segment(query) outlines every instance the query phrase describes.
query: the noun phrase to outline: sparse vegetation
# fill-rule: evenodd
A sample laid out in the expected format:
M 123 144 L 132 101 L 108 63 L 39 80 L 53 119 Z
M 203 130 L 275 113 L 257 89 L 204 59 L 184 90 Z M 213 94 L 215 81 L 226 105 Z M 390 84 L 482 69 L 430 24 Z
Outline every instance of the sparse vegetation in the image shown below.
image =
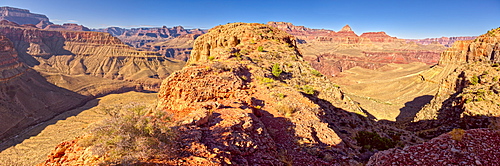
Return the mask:
M 450 136 L 453 140 L 460 141 L 462 140 L 465 133 L 465 131 L 464 130 L 459 128 L 456 128 L 454 129 L 450 132 L 449 133 Z
M 275 77 L 279 78 L 282 72 L 282 71 L 278 63 L 275 63 L 272 68 L 272 73 Z
M 306 85 L 302 87 L 302 91 L 307 94 L 314 95 L 315 93 L 315 92 L 314 88 L 308 85 Z
M 111 117 L 96 125 L 92 130 L 92 135 L 83 139 L 79 145 L 85 147 L 91 147 L 92 152 L 97 155 L 106 157 L 107 164 L 132 164 L 141 159 L 161 158 L 165 156 L 173 157 L 176 153 L 175 148 L 176 133 L 170 128 L 171 124 L 169 116 L 165 112 L 142 105 L 133 103 L 126 105 L 102 108 Z
M 283 115 L 288 118 L 291 117 L 292 117 L 293 113 L 297 112 L 296 111 L 296 108 L 292 106 L 285 104 L 279 104 L 276 109 L 277 109 L 277 111 Z
M 216 58 L 214 56 L 210 56 L 207 58 L 211 61 L 212 61 Z
M 387 150 L 387 149 L 395 147 L 397 143 L 391 139 L 389 138 L 381 137 L 378 133 L 374 132 L 364 131 L 359 131 L 356 137 L 355 138 L 359 146 L 363 147 L 363 149 L 368 150 L 375 150 L 373 149 L 380 150 Z
M 479 83 L 479 79 L 475 74 L 472 78 L 471 76 L 470 83 L 473 85 L 475 85 Z
M 263 46 L 259 46 L 257 50 L 260 52 L 263 52 L 264 51 Z
M 312 74 L 318 77 L 322 77 L 324 75 L 322 74 L 318 71 L 313 69 L 312 71 L 311 69 L 311 74 Z

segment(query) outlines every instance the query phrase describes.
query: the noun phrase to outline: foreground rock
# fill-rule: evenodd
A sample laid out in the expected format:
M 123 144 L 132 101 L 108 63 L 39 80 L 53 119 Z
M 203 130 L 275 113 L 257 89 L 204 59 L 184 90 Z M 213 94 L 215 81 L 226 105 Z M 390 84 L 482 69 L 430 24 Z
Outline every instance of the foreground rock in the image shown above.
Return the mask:
M 375 155 L 371 157 L 367 165 L 385 166 L 390 165 L 497 165 L 498 157 L 500 154 L 500 135 L 498 130 L 484 129 L 471 129 L 473 130 L 460 131 L 460 130 L 442 135 L 420 145 L 410 146 L 400 149 L 392 149 L 376 153 Z

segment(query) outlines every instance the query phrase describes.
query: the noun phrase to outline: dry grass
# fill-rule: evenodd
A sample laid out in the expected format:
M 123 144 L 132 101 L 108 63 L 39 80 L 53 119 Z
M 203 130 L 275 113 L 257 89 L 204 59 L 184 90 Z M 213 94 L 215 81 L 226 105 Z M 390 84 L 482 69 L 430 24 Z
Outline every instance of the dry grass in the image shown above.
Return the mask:
M 453 129 L 451 132 L 448 133 L 453 140 L 460 141 L 462 140 L 465 134 L 465 130 L 458 128 Z

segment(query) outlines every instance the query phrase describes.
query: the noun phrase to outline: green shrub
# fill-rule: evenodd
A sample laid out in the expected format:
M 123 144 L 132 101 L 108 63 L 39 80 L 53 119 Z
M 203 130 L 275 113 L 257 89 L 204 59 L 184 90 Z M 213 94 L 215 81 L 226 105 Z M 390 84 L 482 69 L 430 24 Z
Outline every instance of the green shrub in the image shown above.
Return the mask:
M 318 77 L 322 77 L 324 75 L 322 74 L 318 71 L 313 69 L 312 71 L 311 69 L 311 74 L 312 74 Z
M 282 69 L 281 71 L 280 67 L 278 63 L 275 63 L 272 68 L 272 74 L 276 77 L 280 77 L 280 76 L 282 72 Z
M 81 146 L 87 147 L 91 147 L 92 152 L 96 155 L 105 156 L 109 162 L 104 164 L 132 164 L 136 162 L 140 159 L 164 158 L 166 156 L 172 157 L 176 155 L 176 140 L 177 134 L 170 128 L 171 124 L 170 117 L 163 111 L 154 109 L 140 104 L 133 103 L 127 105 L 111 107 L 105 107 L 103 111 L 111 117 L 95 125 L 91 131 L 91 136 L 82 140 Z
M 207 58 L 211 61 L 212 61 L 216 58 L 214 56 L 210 56 Z
M 475 75 L 470 79 L 470 83 L 473 85 L 475 85 L 479 83 L 479 78 Z
M 274 81 L 274 79 L 268 78 L 263 78 L 261 79 L 262 83 L 273 83 Z
M 263 52 L 264 51 L 263 46 L 259 46 L 258 49 L 259 52 Z
M 359 146 L 363 147 L 363 149 L 368 150 L 374 150 L 372 149 L 381 150 L 387 150 L 387 149 L 395 147 L 397 143 L 391 139 L 383 137 L 381 137 L 378 133 L 374 132 L 364 131 L 359 131 L 356 137 L 355 138 Z
M 314 88 L 308 85 L 306 85 L 302 87 L 302 89 L 304 93 L 312 95 L 316 93 L 315 92 Z

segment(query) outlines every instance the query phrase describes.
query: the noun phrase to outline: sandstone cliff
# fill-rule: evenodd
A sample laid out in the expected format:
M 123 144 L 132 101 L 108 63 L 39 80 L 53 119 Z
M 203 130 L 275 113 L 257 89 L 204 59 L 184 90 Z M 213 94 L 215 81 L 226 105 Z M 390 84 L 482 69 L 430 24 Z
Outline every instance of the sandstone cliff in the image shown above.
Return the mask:
M 51 118 L 56 115 L 71 108 L 78 106 L 89 98 L 56 86 L 46 81 L 46 79 L 23 63 L 19 61 L 16 50 L 12 42 L 7 37 L 0 35 L 0 112 L 2 112 L 0 119 L 0 139 L 12 136 L 16 134 L 21 130 L 28 127 Z
M 360 132 L 375 136 L 377 140 L 394 141 L 394 144 L 415 144 L 421 140 L 408 132 L 374 121 L 335 85 L 305 62 L 298 50 L 294 37 L 276 28 L 256 23 L 233 23 L 214 27 L 206 34 L 196 39 L 192 53 L 187 65 L 181 70 L 173 73 L 163 81 L 159 95 L 158 108 L 173 116 L 173 120 L 178 124 L 180 153 L 172 162 L 178 165 L 225 165 L 229 164 L 244 165 L 326 165 L 330 164 L 355 165 L 365 161 L 375 147 L 364 144 L 362 136 L 356 137 Z M 104 154 L 96 157 L 90 149 L 78 145 L 78 140 L 61 144 L 44 164 L 74 164 L 86 162 L 93 164 L 106 158 Z M 142 161 L 153 163 L 154 160 Z
M 109 79 L 130 81 L 139 84 L 145 89 L 152 90 L 157 90 L 162 79 L 167 77 L 170 73 L 181 68 L 184 63 L 180 61 L 169 60 L 154 52 L 139 51 L 124 44 L 117 38 L 113 37 L 109 34 L 105 33 L 85 31 L 51 31 L 34 28 L 14 26 L 12 25 L 4 24 L 0 26 L 0 34 L 4 35 L 11 40 L 18 51 L 20 60 L 31 66 L 38 71 L 46 73 L 55 73 L 67 75 L 82 75 L 95 76 Z

